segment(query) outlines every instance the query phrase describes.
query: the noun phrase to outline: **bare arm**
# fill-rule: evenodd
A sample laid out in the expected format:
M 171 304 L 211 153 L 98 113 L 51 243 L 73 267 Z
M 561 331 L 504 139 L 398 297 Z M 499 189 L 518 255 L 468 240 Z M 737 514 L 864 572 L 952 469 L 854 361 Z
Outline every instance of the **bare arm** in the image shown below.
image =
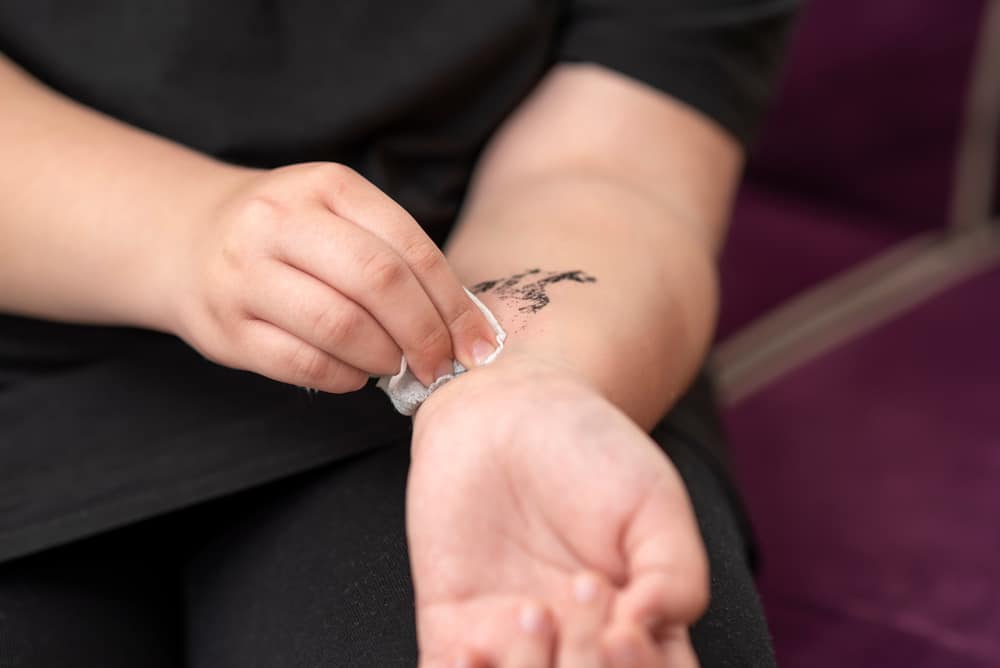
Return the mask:
M 711 121 L 659 92 L 596 65 L 563 65 L 555 69 L 498 133 L 481 160 L 461 222 L 446 251 L 454 268 L 468 285 L 540 268 L 542 273 L 521 279 L 522 285 L 545 276 L 546 271 L 579 270 L 597 281 L 583 285 L 567 279 L 547 286 L 552 302 L 533 313 L 521 312 L 530 302 L 498 295 L 495 287 L 480 294 L 511 330 L 508 357 L 523 353 L 558 364 L 587 381 L 646 428 L 650 427 L 684 387 L 700 364 L 711 335 L 717 306 L 715 256 L 721 242 L 742 157 L 738 144 Z
M 494 363 L 461 376 L 434 392 L 415 415 L 408 497 L 408 540 L 413 568 L 422 666 L 450 665 L 464 658 L 470 666 L 591 666 L 608 668 L 698 665 L 686 630 L 706 609 L 709 591 L 708 561 L 683 483 L 667 458 L 646 434 L 691 379 L 707 348 L 717 308 L 715 261 L 742 157 L 736 141 L 707 119 L 657 91 L 598 66 L 557 66 L 500 130 L 480 162 L 465 210 L 446 252 L 455 269 L 495 311 L 509 333 L 507 347 Z M 524 618 L 548 621 L 525 625 Z
M 476 340 L 490 336 L 490 327 L 470 301 L 439 250 L 410 215 L 368 181 L 345 166 L 329 163 L 302 164 L 269 171 L 233 167 L 105 116 L 51 91 L 0 55 L 0 260 L 0 311 L 49 319 L 146 327 L 177 334 L 212 360 L 288 382 L 333 392 L 352 391 L 366 384 L 369 374 L 396 373 L 402 354 L 425 384 L 452 368 L 452 356 L 472 367 Z
M 53 319 L 109 324 L 126 324 L 168 329 L 161 310 L 164 287 L 171 279 L 166 261 L 179 241 L 177 235 L 196 210 L 206 207 L 221 185 L 232 184 L 240 171 L 173 143 L 118 122 L 49 90 L 0 54 L 0 144 L 3 148 L 0 163 L 0 310 Z

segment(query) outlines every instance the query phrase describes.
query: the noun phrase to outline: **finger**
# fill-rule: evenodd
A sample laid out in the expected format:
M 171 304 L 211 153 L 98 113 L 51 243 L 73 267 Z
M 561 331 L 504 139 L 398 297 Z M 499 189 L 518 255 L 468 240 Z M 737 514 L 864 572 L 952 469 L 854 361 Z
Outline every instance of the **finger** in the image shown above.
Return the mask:
M 649 634 L 636 625 L 620 625 L 609 630 L 603 641 L 603 655 L 606 659 L 608 668 L 689 668 L 689 664 L 675 664 L 670 662 L 662 648 L 658 647 Z
M 626 531 L 623 543 L 629 570 L 628 582 L 615 601 L 614 619 L 638 624 L 646 628 L 680 622 L 691 624 L 702 615 L 708 604 L 709 588 L 709 570 L 703 542 L 687 496 L 677 491 L 684 488 L 665 482 L 653 489 Z
M 463 650 L 458 652 L 450 658 L 428 659 L 421 658 L 419 662 L 419 668 L 492 668 L 488 662 L 482 657 L 476 653 L 470 650 Z
M 601 576 L 592 572 L 582 572 L 573 579 L 571 586 L 570 599 L 563 617 L 560 621 L 560 637 L 559 652 L 557 664 L 558 668 L 601 668 L 604 664 L 601 653 L 600 641 L 602 632 L 609 620 L 613 590 L 609 583 Z
M 519 613 L 517 633 L 510 643 L 509 650 L 500 663 L 500 668 L 549 668 L 554 639 L 554 624 L 548 611 L 539 604 L 532 602 L 523 606 Z
M 658 566 L 656 569 L 634 574 L 616 602 L 615 618 L 639 624 L 646 628 L 653 629 L 676 622 L 693 623 L 702 615 L 707 606 L 709 586 L 706 566 L 696 564 L 683 567 Z
M 366 310 L 321 281 L 288 265 L 276 261 L 263 264 L 252 286 L 248 287 L 247 308 L 254 316 L 278 326 L 298 338 L 334 356 L 343 362 L 372 375 L 390 375 L 398 372 L 402 353 L 390 336 Z
M 402 351 L 414 373 L 423 384 L 428 385 L 441 375 L 452 372 L 452 344 L 447 327 L 428 296 L 404 260 L 383 241 L 366 230 L 323 209 L 302 213 L 296 217 L 296 223 L 279 243 L 279 253 L 287 263 L 316 277 L 368 311 Z
M 495 333 L 483 314 L 468 297 L 442 252 L 410 214 L 391 198 L 362 176 L 349 168 L 343 167 L 330 174 L 333 183 L 320 191 L 325 195 L 322 201 L 331 211 L 365 229 L 381 239 L 397 252 L 411 269 L 449 329 L 454 353 L 467 368 L 475 366 L 496 347 Z
M 683 625 L 678 625 L 665 632 L 659 641 L 662 649 L 663 659 L 662 665 L 672 668 L 698 668 L 699 663 L 691 641 L 689 632 L 687 627 Z
M 262 320 L 251 320 L 244 324 L 242 335 L 242 346 L 248 359 L 253 360 L 246 368 L 278 381 L 332 393 L 344 393 L 361 389 L 368 382 L 367 374 L 338 360 L 327 353 L 295 337 L 277 326 Z

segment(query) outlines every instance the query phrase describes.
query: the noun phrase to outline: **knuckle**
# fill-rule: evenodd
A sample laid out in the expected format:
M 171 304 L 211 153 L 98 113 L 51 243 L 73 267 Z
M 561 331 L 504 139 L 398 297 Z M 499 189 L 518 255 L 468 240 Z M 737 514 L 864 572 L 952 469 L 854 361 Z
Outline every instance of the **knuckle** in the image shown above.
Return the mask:
M 385 251 L 376 251 L 362 261 L 360 273 L 365 285 L 377 291 L 386 291 L 401 284 L 407 271 L 401 259 L 393 254 Z
M 439 326 L 435 323 L 424 331 L 420 332 L 415 341 L 415 347 L 414 352 L 423 357 L 432 357 L 438 354 L 444 349 L 450 348 L 450 337 L 447 330 L 443 327 Z
M 239 220 L 249 224 L 259 225 L 277 222 L 286 214 L 287 207 L 275 197 L 265 193 L 256 193 L 243 200 L 239 205 L 237 212 Z
M 423 274 L 434 274 L 443 268 L 445 261 L 444 255 L 433 243 L 425 239 L 418 239 L 405 246 L 403 254 L 412 268 L 417 272 Z
M 236 205 L 226 237 L 223 250 L 228 259 L 236 259 L 252 253 L 253 249 L 268 245 L 269 241 L 278 235 L 280 228 L 289 217 L 287 208 L 281 201 L 267 194 L 255 194 L 241 201 Z
M 228 236 L 220 245 L 218 255 L 206 268 L 209 284 L 214 286 L 221 292 L 235 295 L 242 293 L 241 286 L 245 286 L 247 281 L 255 276 L 258 263 L 261 257 L 265 252 L 257 240 L 246 234 L 237 232 Z
M 243 239 L 236 236 L 230 236 L 222 243 L 219 256 L 220 262 L 209 267 L 209 276 L 212 283 L 221 283 L 227 271 L 243 272 L 248 263 L 248 250 Z
M 462 304 L 451 314 L 446 323 L 450 331 L 456 333 L 473 333 L 477 331 L 478 322 L 482 316 L 478 309 L 468 299 L 464 299 L 467 304 Z
M 306 176 L 315 187 L 337 194 L 354 183 L 358 176 L 357 172 L 351 168 L 340 163 L 324 162 L 322 163 L 312 163 L 306 167 Z
M 292 376 L 299 384 L 312 387 L 325 384 L 333 380 L 337 370 L 331 368 L 332 362 L 323 352 L 304 344 L 295 347 L 289 355 L 287 366 Z
M 353 340 L 359 329 L 363 319 L 358 309 L 346 309 L 335 306 L 330 306 L 320 311 L 314 322 L 313 331 L 318 341 L 328 341 L 335 345 L 344 343 Z

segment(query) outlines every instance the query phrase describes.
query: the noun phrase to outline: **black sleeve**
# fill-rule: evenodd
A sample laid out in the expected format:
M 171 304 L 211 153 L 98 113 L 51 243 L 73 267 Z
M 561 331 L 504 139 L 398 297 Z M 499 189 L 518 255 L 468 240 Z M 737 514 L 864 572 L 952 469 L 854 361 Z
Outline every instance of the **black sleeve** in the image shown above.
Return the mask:
M 555 57 L 556 61 L 591 62 L 605 66 L 637 79 L 665 92 L 710 117 L 745 144 L 755 131 L 778 69 L 791 23 L 800 0 L 567 0 Z

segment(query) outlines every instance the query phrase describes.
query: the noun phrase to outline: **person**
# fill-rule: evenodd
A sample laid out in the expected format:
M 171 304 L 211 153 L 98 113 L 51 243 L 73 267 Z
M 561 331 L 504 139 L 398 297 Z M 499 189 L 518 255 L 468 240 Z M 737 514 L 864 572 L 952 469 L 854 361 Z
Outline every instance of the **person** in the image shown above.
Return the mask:
M 58 0 L 0 4 L 0 426 L 0 666 L 413 666 L 574 667 L 770 665 L 774 660 L 750 575 L 747 532 L 717 449 L 719 438 L 705 379 L 696 380 L 711 337 L 717 300 L 715 261 L 747 142 L 766 97 L 795 6 L 782 0 L 647 3 L 639 0 L 473 2 L 105 2 L 97 7 Z M 425 386 L 460 363 L 472 369 L 431 393 L 411 422 L 396 414 L 368 379 L 398 372 L 402 358 Z M 481 364 L 495 346 L 492 328 L 462 289 L 473 288 L 509 334 L 495 362 Z

